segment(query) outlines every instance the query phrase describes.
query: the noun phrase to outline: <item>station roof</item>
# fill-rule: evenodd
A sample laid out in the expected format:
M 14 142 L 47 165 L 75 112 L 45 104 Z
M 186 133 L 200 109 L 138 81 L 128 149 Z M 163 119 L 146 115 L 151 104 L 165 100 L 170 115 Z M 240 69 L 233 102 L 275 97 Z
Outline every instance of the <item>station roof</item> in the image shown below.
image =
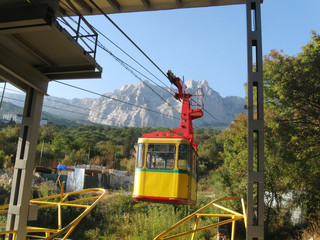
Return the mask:
M 183 8 L 203 7 L 214 6 L 230 5 L 241 4 L 245 4 L 247 0 L 90 0 L 70 0 L 72 4 L 74 4 L 80 12 L 80 13 L 84 15 L 89 14 L 101 14 L 99 10 L 95 6 L 95 4 L 100 8 L 107 14 L 114 13 L 120 13 L 133 12 L 144 11 L 163 10 Z M 68 8 L 68 0 L 61 0 L 60 6 L 66 14 L 71 15 L 75 14 Z
M 76 39 L 73 33 L 68 31 L 61 26 L 60 22 L 56 20 L 55 12 L 59 9 L 58 0 L 54 5 L 54 1 L 34 0 L 0 0 L 0 81 L 9 82 L 25 92 L 29 87 L 33 87 L 38 91 L 46 94 L 49 81 L 60 79 L 81 79 L 100 78 L 102 73 L 102 69 L 95 60 L 95 55 L 84 48 L 80 38 Z

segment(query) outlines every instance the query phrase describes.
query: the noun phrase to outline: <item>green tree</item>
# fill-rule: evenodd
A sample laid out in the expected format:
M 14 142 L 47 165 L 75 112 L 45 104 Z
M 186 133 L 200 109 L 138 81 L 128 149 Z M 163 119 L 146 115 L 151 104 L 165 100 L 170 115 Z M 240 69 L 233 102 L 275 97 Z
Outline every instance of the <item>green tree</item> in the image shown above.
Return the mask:
M 55 158 L 59 159 L 63 159 L 66 155 L 68 146 L 68 139 L 64 138 L 66 137 L 58 136 L 60 137 L 55 137 L 52 143 L 52 150 L 55 156 Z
M 19 136 L 20 128 L 16 126 L 17 127 L 12 127 L 10 126 L 1 131 L 0 136 L 0 149 L 4 151 L 5 151 L 6 155 L 11 155 L 11 153 L 14 157 L 16 153 L 17 144 Z
M 247 129 L 246 122 L 247 116 L 243 113 L 236 119 L 234 119 L 233 123 L 229 125 L 229 128 L 221 132 L 217 139 L 219 143 L 223 144 L 223 152 L 219 152 L 223 160 L 223 164 L 214 172 L 208 182 L 212 186 L 214 186 L 214 190 L 218 197 L 235 196 L 246 197 L 246 187 L 247 165 Z
M 111 166 L 116 164 L 116 154 L 120 151 L 120 147 L 119 146 L 114 144 L 110 141 L 103 141 L 98 143 L 97 144 L 97 145 L 99 149 L 105 160 L 104 166 L 105 165 L 110 165 L 107 167 L 114 167 L 116 166 Z
M 292 167 L 288 173 L 292 181 L 291 188 L 302 192 L 296 199 L 303 204 L 306 209 L 308 217 L 319 218 L 320 208 L 319 202 L 320 202 L 320 119 L 320 36 L 313 32 L 312 33 L 311 41 L 306 46 L 302 47 L 302 52 L 295 56 L 289 56 L 275 50 L 265 57 L 264 73 L 265 87 L 265 96 L 266 107 L 276 112 L 278 116 L 277 123 L 278 125 L 287 129 L 286 134 L 287 148 L 285 152 L 287 153 L 281 157 L 286 157 L 287 162 L 292 162 Z
M 222 163 L 222 158 L 219 153 L 223 150 L 223 144 L 222 144 L 217 141 L 217 137 L 220 132 L 212 129 L 196 129 L 195 132 L 195 140 L 198 144 L 198 153 L 199 157 L 200 167 L 203 165 L 204 169 L 200 168 L 202 171 L 199 172 L 200 175 L 206 175 L 209 171 L 217 169 Z
M 265 58 L 264 66 L 265 112 L 265 160 L 266 222 L 266 235 L 285 238 L 284 232 L 288 233 L 290 226 L 289 218 L 290 214 L 289 208 L 301 204 L 309 217 L 318 218 L 320 211 L 320 181 L 320 101 L 320 36 L 312 32 L 312 39 L 297 56 L 289 56 L 274 50 Z M 221 154 L 224 163 L 213 175 L 208 182 L 214 186 L 214 190 L 224 195 L 238 195 L 245 197 L 246 187 L 247 151 L 247 137 L 246 114 L 241 114 L 227 129 L 220 134 L 218 141 L 224 144 L 224 150 Z M 290 203 L 284 201 L 284 195 L 290 193 L 294 197 Z
M 265 160 L 264 164 L 265 168 L 265 198 L 266 202 L 265 209 L 265 228 L 266 236 L 270 239 L 285 239 L 288 235 L 287 227 L 291 227 L 290 222 L 290 204 L 285 205 L 283 198 L 284 194 L 291 193 L 293 188 L 291 171 L 296 168 L 296 162 L 292 155 L 291 149 L 287 147 L 288 141 L 287 133 L 290 129 L 282 122 L 278 123 L 278 117 L 275 112 L 265 109 Z M 220 153 L 224 163 L 208 178 L 207 184 L 212 187 L 217 197 L 239 196 L 246 199 L 247 187 L 247 114 L 241 113 L 233 122 L 230 126 L 219 135 L 217 139 L 219 143 L 223 144 L 223 152 Z M 240 209 L 240 205 L 230 207 Z M 287 233 L 287 236 L 282 235 Z
M 3 165 L 5 156 L 6 156 L 4 151 L 2 150 L 0 150 L 0 168 L 3 168 Z

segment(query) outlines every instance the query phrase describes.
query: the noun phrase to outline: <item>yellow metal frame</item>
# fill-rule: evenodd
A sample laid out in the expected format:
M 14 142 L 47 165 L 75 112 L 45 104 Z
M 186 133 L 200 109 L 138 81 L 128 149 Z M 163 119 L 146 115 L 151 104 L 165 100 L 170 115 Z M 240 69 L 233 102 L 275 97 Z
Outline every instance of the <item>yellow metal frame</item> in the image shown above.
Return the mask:
M 84 217 L 98 204 L 107 193 L 105 189 L 97 188 L 92 188 L 74 192 L 64 193 L 64 182 L 61 188 L 61 193 L 57 195 L 34 199 L 30 200 L 30 204 L 37 204 L 39 209 L 53 207 L 57 207 L 58 211 L 58 229 L 52 229 L 37 227 L 27 227 L 26 234 L 27 239 L 44 239 L 48 240 L 53 239 L 59 237 L 63 240 L 67 239 L 67 238 Z M 62 227 L 62 220 L 61 215 L 63 206 L 73 207 L 78 208 L 83 208 L 84 210 L 81 214 L 68 224 L 64 227 Z M 67 200 L 69 196 L 83 194 L 87 194 L 89 193 L 94 194 L 98 196 L 89 197 L 85 196 L 82 198 L 76 200 L 70 201 Z M 16 236 L 17 230 L 13 230 L 9 231 L 0 231 L 0 238 L 5 235 L 10 236 L 15 240 Z M 8 212 L 9 205 L 0 206 L 0 214 L 7 214 Z M 1 227 L 5 227 L 5 224 L 0 224 Z M 90 205 L 87 203 L 93 201 Z M 55 202 L 52 200 L 59 200 Z M 33 235 L 37 233 L 38 235 Z
M 246 214 L 244 200 L 239 197 L 226 197 L 228 198 L 223 198 L 215 200 L 188 216 L 178 222 L 171 227 L 154 238 L 154 240 L 163 240 L 174 239 L 188 235 L 192 235 L 190 240 L 194 240 L 197 232 L 198 232 L 230 223 L 232 223 L 231 240 L 234 240 L 235 236 L 235 225 L 238 220 L 244 219 L 245 228 L 247 227 Z M 238 212 L 229 209 L 218 204 L 217 203 L 224 201 L 230 201 L 232 200 L 240 200 L 242 208 L 242 214 Z M 226 220 L 206 226 L 199 227 L 200 220 L 204 217 L 222 217 L 231 218 Z M 195 223 L 193 230 L 169 236 L 169 235 L 181 226 L 189 221 L 196 218 Z M 220 209 L 229 213 L 229 214 L 214 214 L 202 213 L 210 207 L 214 207 Z

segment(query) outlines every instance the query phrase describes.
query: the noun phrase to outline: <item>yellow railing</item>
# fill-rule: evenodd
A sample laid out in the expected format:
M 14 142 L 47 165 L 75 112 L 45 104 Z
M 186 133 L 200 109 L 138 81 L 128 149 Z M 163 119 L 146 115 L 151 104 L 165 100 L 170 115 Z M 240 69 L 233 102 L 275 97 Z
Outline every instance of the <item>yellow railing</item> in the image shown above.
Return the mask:
M 58 211 L 58 229 L 53 229 L 37 227 L 27 227 L 26 232 L 26 237 L 29 239 L 44 239 L 48 240 L 53 239 L 59 237 L 64 240 L 69 236 L 74 229 L 79 223 L 102 199 L 107 193 L 105 189 L 98 188 L 94 188 L 73 192 L 68 193 L 64 193 L 64 182 L 61 188 L 61 193 L 57 195 L 34 199 L 30 200 L 30 204 L 37 204 L 39 209 L 53 207 L 57 207 Z M 62 219 L 61 215 L 63 206 L 73 207 L 78 208 L 84 208 L 84 210 L 81 214 L 68 224 L 64 227 L 62 227 Z M 12 230 L 10 231 L 0 231 L 0 239 L 4 239 L 5 236 L 10 236 L 12 240 L 16 239 L 17 230 Z M 80 199 L 69 201 L 68 202 L 68 198 L 73 195 L 89 194 L 87 193 L 94 193 L 95 196 L 89 197 L 85 196 L 82 198 L 76 197 Z M 7 214 L 9 205 L 0 206 L 0 214 Z M 0 226 L 4 227 L 6 225 L 1 223 Z M 54 199 L 57 202 L 53 202 Z M 92 204 L 88 204 L 89 201 Z
M 191 240 L 194 240 L 197 232 L 198 232 L 230 223 L 232 223 L 231 240 L 234 240 L 235 234 L 235 225 L 238 220 L 244 219 L 245 228 L 247 226 L 246 219 L 245 205 L 243 199 L 238 197 L 228 197 L 226 198 L 222 198 L 211 202 L 178 222 L 171 227 L 154 238 L 154 240 L 163 240 L 174 239 L 188 235 L 191 235 Z M 218 204 L 217 203 L 224 201 L 230 201 L 232 200 L 240 200 L 242 208 L 242 213 L 237 212 L 229 209 Z M 205 217 L 223 217 L 228 219 L 213 224 L 201 227 L 199 226 L 201 218 Z M 173 235 L 169 235 L 180 227 L 194 218 L 195 218 L 195 223 L 193 229 L 189 231 L 180 233 Z M 211 207 L 214 207 L 223 210 L 229 214 L 218 214 L 212 213 L 213 214 L 202 213 Z

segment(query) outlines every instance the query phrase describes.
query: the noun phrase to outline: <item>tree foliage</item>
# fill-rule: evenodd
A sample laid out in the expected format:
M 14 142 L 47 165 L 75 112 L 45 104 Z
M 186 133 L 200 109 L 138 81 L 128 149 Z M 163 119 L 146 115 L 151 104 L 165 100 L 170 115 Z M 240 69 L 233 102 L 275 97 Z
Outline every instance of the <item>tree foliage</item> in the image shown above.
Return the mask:
M 169 130 L 164 128 L 154 128 L 146 127 L 142 128 L 134 127 L 125 127 L 119 128 L 98 125 L 94 126 L 72 126 L 68 127 L 61 124 L 50 124 L 40 127 L 36 158 L 36 165 L 50 166 L 54 167 L 58 164 L 74 165 L 81 164 L 87 164 L 102 165 L 108 168 L 118 168 L 133 171 L 135 159 L 135 150 L 134 146 L 137 142 L 137 140 L 143 133 Z M 219 132 L 211 129 L 196 129 L 195 134 L 196 140 L 199 144 L 199 157 L 200 157 L 202 173 L 205 174 L 208 170 L 217 168 L 221 162 L 221 158 L 218 153 L 221 151 L 221 144 L 216 143 L 216 137 Z M 16 151 L 18 137 L 20 129 L 18 125 L 15 127 L 8 127 L 0 131 L 0 164 L 3 165 L 5 156 L 13 156 Z
M 267 238 L 278 239 L 285 239 L 289 237 L 292 224 L 290 217 L 293 209 L 299 206 L 305 210 L 307 220 L 319 218 L 320 214 L 320 107 L 320 37 L 313 31 L 310 43 L 302 48 L 302 52 L 295 56 L 289 56 L 274 50 L 264 58 L 264 73 L 265 155 L 265 230 Z M 231 125 L 218 136 L 218 140 L 223 146 L 222 158 L 224 163 L 213 173 L 208 182 L 219 197 L 233 195 L 246 197 L 247 169 L 247 116 L 244 112 L 238 116 Z
M 320 211 L 320 151 L 320 36 L 313 32 L 311 40 L 306 46 L 302 47 L 302 52 L 295 56 L 289 56 L 275 50 L 265 57 L 265 84 L 266 106 L 275 111 L 278 116 L 276 120 L 279 130 L 283 133 L 278 140 L 283 140 L 287 143 L 286 148 L 282 153 L 282 157 L 286 163 L 291 163 L 290 171 L 285 173 L 292 179 L 291 188 L 299 190 L 301 194 L 297 200 L 303 203 L 306 208 L 307 215 L 318 218 Z

